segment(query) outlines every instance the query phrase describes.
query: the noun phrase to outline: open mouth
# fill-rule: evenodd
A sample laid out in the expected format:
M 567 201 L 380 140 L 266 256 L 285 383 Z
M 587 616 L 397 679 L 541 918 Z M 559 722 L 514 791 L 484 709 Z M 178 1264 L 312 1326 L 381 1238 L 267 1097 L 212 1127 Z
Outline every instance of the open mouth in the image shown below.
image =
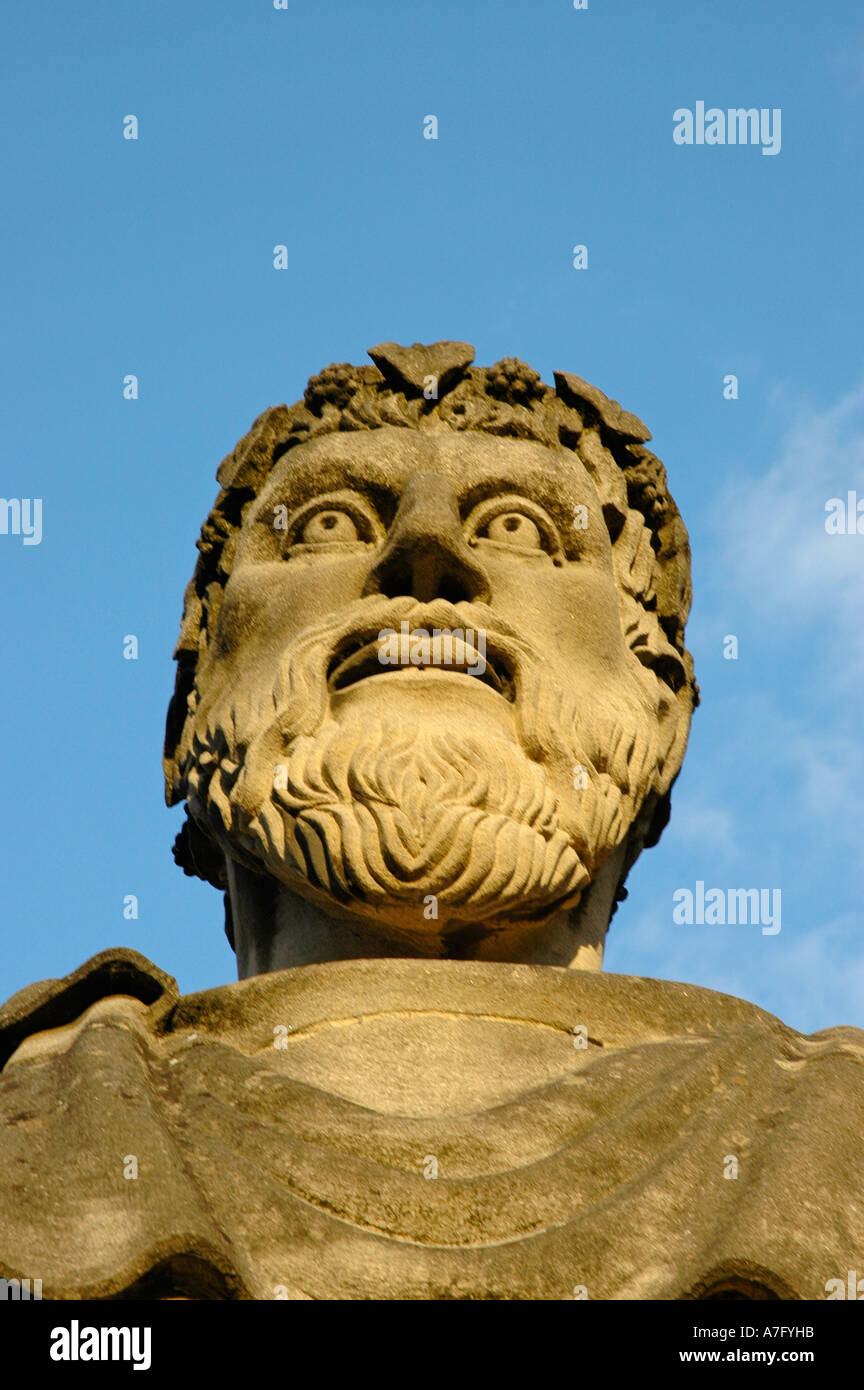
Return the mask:
M 350 688 L 368 677 L 397 673 L 439 671 L 463 676 L 480 682 L 511 703 L 515 700 L 515 682 L 512 668 L 508 660 L 498 651 L 481 653 L 472 645 L 449 632 L 429 639 L 426 654 L 409 660 L 407 652 L 402 652 L 402 659 L 395 659 L 386 652 L 378 631 L 351 635 L 338 644 L 328 664 L 327 681 L 329 692 L 334 693 Z

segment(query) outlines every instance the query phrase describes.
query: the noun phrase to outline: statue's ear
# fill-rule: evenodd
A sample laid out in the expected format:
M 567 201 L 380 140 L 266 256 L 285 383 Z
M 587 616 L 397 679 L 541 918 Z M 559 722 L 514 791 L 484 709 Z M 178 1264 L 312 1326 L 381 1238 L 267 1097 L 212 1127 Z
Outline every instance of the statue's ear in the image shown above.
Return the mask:
M 177 753 L 181 743 L 184 727 L 189 715 L 189 699 L 193 693 L 198 652 L 185 651 L 178 646 L 175 656 L 177 665 L 174 690 L 167 711 L 162 763 L 165 781 L 165 799 L 169 806 L 177 804 L 184 799 L 185 791 L 178 786 Z
M 658 798 L 652 812 L 651 819 L 645 834 L 643 842 L 643 848 L 650 848 L 657 844 L 662 833 L 669 821 L 671 813 L 671 789 Z
M 190 815 L 187 807 L 185 821 L 174 842 L 173 851 L 175 863 L 189 876 L 197 876 L 222 891 L 228 890 L 224 856 L 214 840 L 206 834 Z

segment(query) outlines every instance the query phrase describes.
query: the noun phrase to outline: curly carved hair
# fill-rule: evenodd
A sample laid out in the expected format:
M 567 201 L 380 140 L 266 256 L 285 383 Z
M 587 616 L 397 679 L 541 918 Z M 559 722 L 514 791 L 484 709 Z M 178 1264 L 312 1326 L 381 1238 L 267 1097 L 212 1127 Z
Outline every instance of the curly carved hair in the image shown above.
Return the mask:
M 652 436 L 640 420 L 587 382 L 572 374 L 556 371 L 554 388 L 542 382 L 538 373 L 517 358 L 505 358 L 485 369 L 472 366 L 474 351 L 467 343 L 443 342 L 429 346 L 383 343 L 368 351 L 375 365 L 332 364 L 309 380 L 301 402 L 266 409 L 216 470 L 221 489 L 196 541 L 200 559 L 186 589 L 179 641 L 174 653 L 177 666 L 175 689 L 168 710 L 163 762 L 168 805 L 184 800 L 185 790 L 177 770 L 176 755 L 194 689 L 198 663 L 213 633 L 243 519 L 279 458 L 294 447 L 325 433 L 396 426 L 421 430 L 440 420 L 456 431 L 473 430 L 502 437 L 533 441 L 577 453 L 597 488 L 611 542 L 623 632 L 638 660 L 655 671 L 690 713 L 699 701 L 692 660 L 684 645 L 684 630 L 691 602 L 690 555 L 687 532 L 668 489 L 664 465 L 645 445 Z M 225 888 L 222 855 L 192 821 L 188 819 L 175 844 L 175 859 L 185 871 Z M 653 809 L 651 823 L 634 852 L 656 842 L 669 816 L 668 796 Z

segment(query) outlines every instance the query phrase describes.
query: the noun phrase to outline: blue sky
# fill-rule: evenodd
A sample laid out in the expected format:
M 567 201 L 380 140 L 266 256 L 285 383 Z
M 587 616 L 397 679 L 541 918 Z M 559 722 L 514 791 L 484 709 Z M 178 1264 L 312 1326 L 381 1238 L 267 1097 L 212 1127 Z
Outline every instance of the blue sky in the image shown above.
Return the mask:
M 183 813 L 163 807 L 160 752 L 182 596 L 219 461 L 264 407 L 299 398 L 308 375 L 383 340 L 469 339 L 481 364 L 517 354 L 543 373 L 567 369 L 588 378 L 647 421 L 693 541 L 695 602 L 688 637 L 703 695 L 665 838 L 637 864 L 609 936 L 608 969 L 682 980 L 744 996 L 805 1031 L 864 1020 L 864 969 L 860 901 L 864 807 L 864 536 L 826 536 L 825 501 L 864 488 L 864 350 L 860 334 L 864 17 L 844 0 L 736 0 L 713 8 L 686 0 L 593 0 L 580 12 L 566 0 L 456 0 L 272 5 L 272 0 L 119 6 L 94 0 L 86 6 L 19 6 L 5 16 L 3 287 L 3 496 L 43 498 L 42 544 L 0 534 L 4 591 L 1 998 L 34 979 L 64 974 L 107 945 L 131 944 L 174 975 L 187 992 L 234 978 L 219 894 L 176 870 L 169 850 Z M 781 888 L 782 931 L 674 924 L 671 894 L 700 880 L 709 886 Z M 782 109 L 782 150 L 674 144 L 673 111 L 712 105 Z M 124 894 L 139 896 L 139 920 L 123 920 Z M 574 244 L 589 246 L 588 270 L 572 269 Z M 139 376 L 139 400 L 122 399 L 125 374 Z M 739 376 L 739 400 L 723 400 L 725 374 Z M 121 138 L 125 115 L 138 115 L 139 140 Z M 273 270 L 273 246 L 288 246 L 289 269 Z M 127 633 L 140 641 L 138 662 L 122 659 Z M 725 635 L 739 637 L 738 661 L 723 659 Z M 439 140 L 423 139 L 425 115 L 438 116 Z

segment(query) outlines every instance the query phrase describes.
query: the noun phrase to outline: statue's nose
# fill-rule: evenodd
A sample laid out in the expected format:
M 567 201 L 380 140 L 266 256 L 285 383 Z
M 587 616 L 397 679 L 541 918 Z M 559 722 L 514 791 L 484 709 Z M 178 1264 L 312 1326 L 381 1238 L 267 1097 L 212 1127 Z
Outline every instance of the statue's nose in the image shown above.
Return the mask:
M 363 593 L 381 593 L 391 598 L 408 595 L 423 603 L 441 598 L 453 603 L 461 601 L 489 602 L 490 592 L 487 576 L 464 540 L 455 493 L 445 478 L 435 472 L 417 472 L 408 481 L 383 549 L 366 580 Z

